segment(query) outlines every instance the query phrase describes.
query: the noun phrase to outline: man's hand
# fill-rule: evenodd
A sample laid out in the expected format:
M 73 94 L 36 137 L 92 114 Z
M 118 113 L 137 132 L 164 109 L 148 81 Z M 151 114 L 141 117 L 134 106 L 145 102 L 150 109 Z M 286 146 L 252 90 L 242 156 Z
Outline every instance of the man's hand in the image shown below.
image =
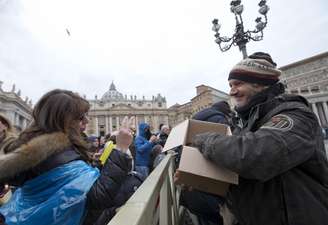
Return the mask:
M 203 153 L 205 148 L 205 144 L 208 137 L 210 133 L 209 132 L 205 133 L 197 134 L 194 138 L 192 144 L 192 146 L 198 148 L 201 153 Z
M 176 170 L 173 176 L 173 179 L 175 184 L 179 184 L 179 180 L 180 172 L 177 170 Z M 194 189 L 192 188 L 194 187 L 190 186 L 184 184 L 180 184 L 182 190 L 186 190 L 191 191 Z

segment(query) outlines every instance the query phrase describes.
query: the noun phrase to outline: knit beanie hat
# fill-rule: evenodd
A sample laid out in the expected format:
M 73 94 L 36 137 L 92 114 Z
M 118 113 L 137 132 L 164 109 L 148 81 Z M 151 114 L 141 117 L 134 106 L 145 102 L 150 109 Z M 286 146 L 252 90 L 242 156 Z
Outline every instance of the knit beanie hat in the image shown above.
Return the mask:
M 240 62 L 231 69 L 228 80 L 233 79 L 244 81 L 250 83 L 255 83 L 265 85 L 271 85 L 279 81 L 279 76 L 281 75 L 281 71 L 276 68 L 276 63 L 274 62 L 269 54 L 261 52 L 256 52 Z

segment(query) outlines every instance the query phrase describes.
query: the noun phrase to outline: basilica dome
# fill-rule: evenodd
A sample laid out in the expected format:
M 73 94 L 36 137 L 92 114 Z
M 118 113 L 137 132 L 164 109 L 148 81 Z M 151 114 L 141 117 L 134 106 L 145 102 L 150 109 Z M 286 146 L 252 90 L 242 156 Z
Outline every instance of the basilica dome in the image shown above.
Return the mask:
M 123 100 L 123 94 L 117 91 L 115 86 L 113 82 L 112 82 L 108 91 L 104 93 L 104 94 L 101 99 L 101 100 L 106 101 L 112 101 Z

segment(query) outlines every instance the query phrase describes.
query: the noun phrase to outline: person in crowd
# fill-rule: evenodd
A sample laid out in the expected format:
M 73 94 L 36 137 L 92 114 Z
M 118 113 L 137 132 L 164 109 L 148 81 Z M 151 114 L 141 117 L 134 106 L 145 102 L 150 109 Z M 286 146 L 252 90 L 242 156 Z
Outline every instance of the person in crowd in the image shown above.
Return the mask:
M 139 126 L 139 135 L 136 137 L 134 142 L 136 151 L 136 156 L 135 167 L 136 171 L 140 173 L 145 177 L 147 177 L 149 173 L 149 169 L 150 155 L 151 152 L 158 139 L 156 136 L 152 134 L 150 130 L 150 126 L 146 123 L 140 123 Z
M 98 151 L 104 148 L 106 141 L 105 142 L 105 137 L 103 136 L 99 136 L 98 138 L 99 146 L 99 150 Z
M 163 148 L 165 144 L 167 139 L 170 132 L 170 130 L 169 126 L 165 125 L 164 124 L 161 128 L 160 132 L 158 136 L 158 140 L 157 144 L 160 144 Z
M 0 114 L 0 155 L 3 155 L 6 148 L 8 148 L 16 138 L 16 135 L 13 133 L 12 128 L 11 122 L 4 115 Z M 0 206 L 4 204 L 10 199 L 11 195 L 11 191 L 8 185 L 6 184 L 1 184 L 0 182 Z M 0 225 L 5 225 L 5 218 L 0 212 Z
M 105 143 L 105 147 L 101 153 L 99 160 L 100 159 L 102 165 L 104 165 L 108 158 L 112 150 L 115 149 L 116 145 L 116 135 L 119 133 L 115 131 L 111 133 L 111 136 L 106 140 L 109 140 Z
M 155 145 L 152 149 L 151 154 L 150 152 L 149 168 L 150 173 L 160 162 L 165 156 L 165 154 L 161 152 L 165 144 L 167 139 L 170 132 L 170 130 L 169 126 L 162 124 L 160 124 L 160 128 L 161 128 L 160 132 L 156 135 L 158 139 L 155 144 Z
M 34 121 L 19 136 L 11 145 L 3 149 L 4 154 L 0 155 L 0 183 L 7 183 L 18 187 L 9 202 L 0 207 L 0 213 L 3 214 L 8 224 L 42 224 L 47 225 L 72 224 L 93 224 L 104 209 L 114 206 L 114 199 L 131 168 L 131 160 L 125 153 L 133 138 L 125 125 L 119 131 L 117 144 L 101 171 L 91 166 L 91 159 L 87 153 L 87 146 L 81 135 L 81 121 L 86 121 L 85 116 L 89 109 L 89 103 L 78 95 L 70 91 L 55 89 L 43 95 L 34 108 L 32 115 Z M 95 214 L 92 212 L 100 212 Z
M 166 153 L 162 153 L 163 148 L 160 144 L 156 144 L 152 149 L 151 154 L 150 152 L 149 168 L 149 172 L 152 172 L 156 166 L 160 163 L 163 158 L 164 160 L 165 154 Z
M 229 126 L 233 126 L 232 121 L 233 113 L 230 108 L 229 104 L 225 101 L 220 101 L 215 103 L 210 107 L 205 109 L 197 113 L 193 116 L 193 119 L 198 120 L 200 120 L 210 122 L 225 124 L 228 124 Z
M 155 134 L 156 136 L 160 134 L 162 129 L 162 125 L 163 127 L 164 125 L 165 124 L 161 123 L 159 124 L 159 128 L 157 132 L 155 132 Z
M 220 214 L 220 206 L 221 208 L 226 200 L 222 197 L 196 190 L 182 189 L 180 199 L 180 204 L 184 206 L 192 213 L 197 216 L 200 225 L 223 225 L 223 220 Z M 210 122 L 217 123 L 225 124 L 231 127 L 231 118 L 233 114 L 228 103 L 224 101 L 219 102 L 215 103 L 210 107 L 198 112 L 194 115 L 192 119 Z
M 4 115 L 0 114 L 0 154 L 4 154 L 5 149 L 9 147 L 10 144 L 12 144 L 16 137 L 16 135 L 14 134 L 12 126 L 10 121 Z
M 328 213 L 328 163 L 325 151 L 322 132 L 316 116 L 311 110 L 306 99 L 300 96 L 287 94 L 284 93 L 284 85 L 278 81 L 281 73 L 277 68 L 270 55 L 262 52 L 257 52 L 244 59 L 231 69 L 229 76 L 230 95 L 235 103 L 235 109 L 240 117 L 239 124 L 239 129 L 235 129 L 232 136 L 224 136 L 217 133 L 205 133 L 197 135 L 194 140 L 194 146 L 198 148 L 204 157 L 215 163 L 239 174 L 239 185 L 230 185 L 226 203 L 240 225 L 250 224 L 255 225 L 321 225 L 327 223 Z
M 97 136 L 91 135 L 90 137 L 89 135 L 87 139 L 89 144 L 90 144 L 89 151 L 93 153 L 97 153 L 99 149 L 100 145 L 99 140 Z

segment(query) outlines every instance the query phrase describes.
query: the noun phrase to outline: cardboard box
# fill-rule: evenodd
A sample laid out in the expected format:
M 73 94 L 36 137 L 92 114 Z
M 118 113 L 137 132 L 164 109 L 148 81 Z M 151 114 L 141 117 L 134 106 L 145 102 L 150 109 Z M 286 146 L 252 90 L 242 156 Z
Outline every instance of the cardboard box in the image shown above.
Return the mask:
M 204 158 L 197 148 L 188 146 L 191 144 L 195 135 L 206 132 L 217 132 L 226 135 L 231 135 L 230 128 L 226 125 L 195 120 L 186 120 L 173 128 L 169 136 L 163 149 L 164 152 L 175 148 L 179 146 L 183 146 L 178 169 L 179 173 L 179 178 L 178 183 L 189 185 L 198 190 L 218 195 L 225 196 L 226 193 L 230 184 L 238 184 L 238 175 L 235 173 L 217 165 L 210 161 Z

